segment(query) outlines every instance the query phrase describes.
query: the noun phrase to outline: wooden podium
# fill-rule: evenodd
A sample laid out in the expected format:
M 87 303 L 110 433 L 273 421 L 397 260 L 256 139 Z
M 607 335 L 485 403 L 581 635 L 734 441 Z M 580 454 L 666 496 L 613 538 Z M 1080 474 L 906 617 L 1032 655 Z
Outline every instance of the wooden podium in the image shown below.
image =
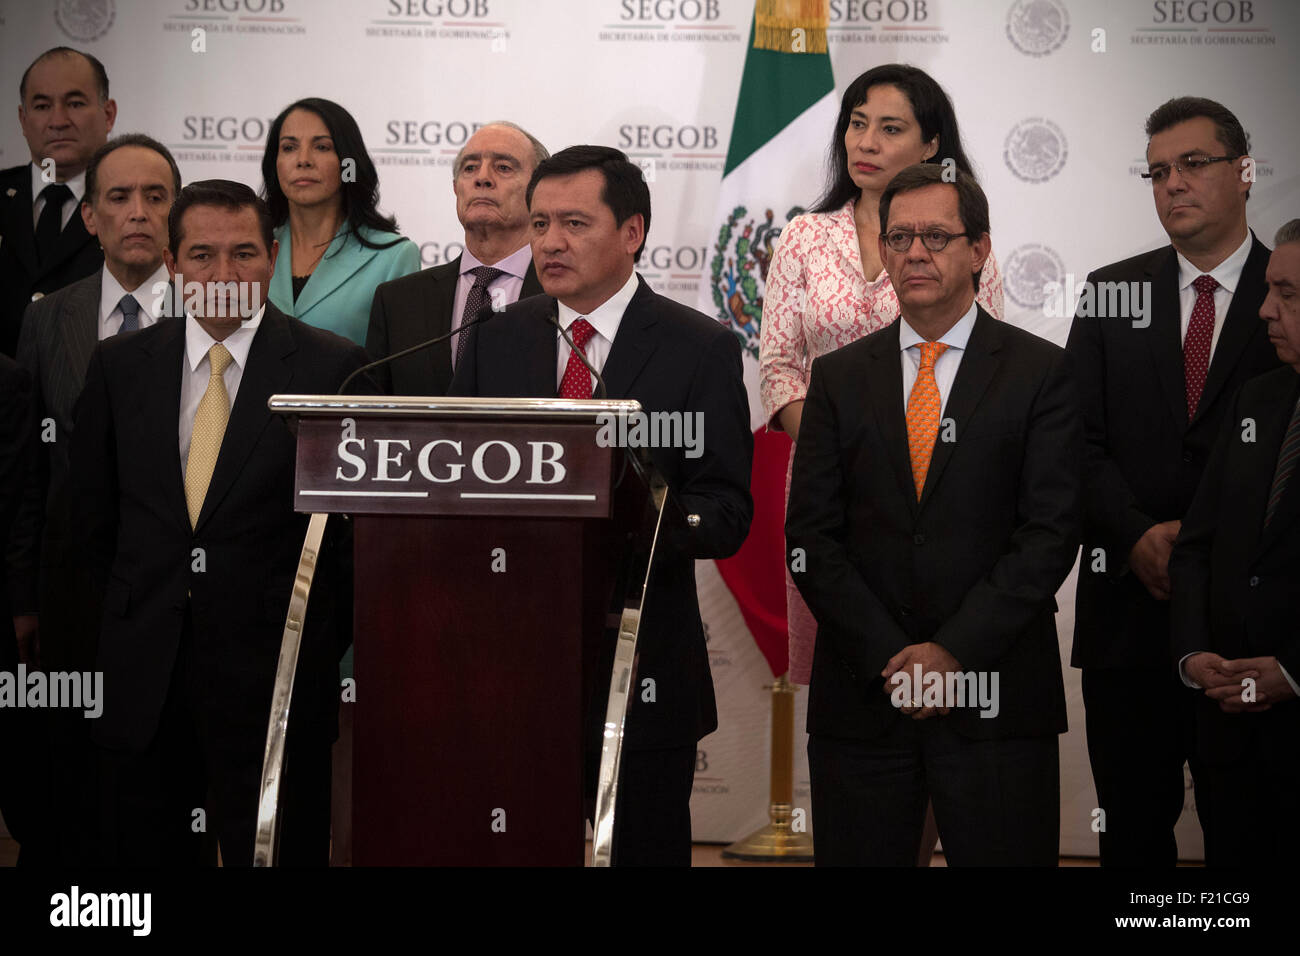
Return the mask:
M 355 703 L 354 724 L 353 840 L 355 865 L 582 865 L 588 796 L 595 793 L 593 864 L 608 866 L 624 717 L 634 679 L 636 629 L 666 489 L 643 458 L 602 441 L 602 425 L 640 411 L 638 402 L 496 399 L 357 398 L 342 396 L 272 396 L 270 409 L 297 419 L 296 509 L 313 514 L 287 619 L 268 733 L 255 863 L 274 865 L 284 754 L 298 644 L 325 522 L 335 512 L 353 516 Z M 584 758 L 601 738 L 598 780 L 584 774 Z

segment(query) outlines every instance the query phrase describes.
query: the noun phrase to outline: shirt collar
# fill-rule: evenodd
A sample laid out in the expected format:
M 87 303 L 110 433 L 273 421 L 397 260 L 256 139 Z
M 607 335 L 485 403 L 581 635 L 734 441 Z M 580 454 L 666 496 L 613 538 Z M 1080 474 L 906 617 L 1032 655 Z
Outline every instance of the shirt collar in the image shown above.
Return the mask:
M 49 184 L 43 178 L 41 166 L 34 162 L 30 164 L 32 197 L 33 204 L 37 201 L 42 190 Z M 62 183 L 70 189 L 74 198 L 80 203 L 85 191 L 85 170 Z
M 1215 268 L 1204 274 L 1211 275 L 1230 295 L 1234 294 L 1252 245 L 1253 235 L 1248 228 L 1245 240 L 1237 249 Z M 1180 253 L 1176 251 L 1179 270 L 1179 291 L 1184 291 L 1203 273 Z
M 964 315 L 945 333 L 937 341 L 955 349 L 964 350 L 967 346 L 977 315 L 977 304 L 973 299 L 971 305 Z M 899 335 L 900 343 L 900 350 L 904 351 L 911 347 L 927 341 L 910 326 L 901 313 L 899 317 L 900 329 Z
M 147 309 L 154 320 L 159 317 L 168 298 L 168 290 L 169 277 L 165 265 L 160 264 L 157 270 L 134 290 L 126 290 L 106 266 L 102 270 L 100 314 L 101 321 L 111 315 L 128 291 L 135 296 L 142 309 Z M 160 295 L 154 291 L 161 284 L 165 287 Z
M 241 371 L 245 368 L 250 348 L 264 314 L 264 304 L 252 318 L 244 322 L 222 342 Z M 186 317 L 186 355 L 189 368 L 192 372 L 197 370 L 211 348 L 217 342 L 198 323 L 194 317 L 187 312 Z
M 527 270 L 532 261 L 530 244 L 525 245 L 498 262 L 491 264 L 491 267 L 510 275 L 521 279 L 525 277 Z M 468 249 L 463 249 L 459 273 L 463 276 L 472 269 L 486 265 L 475 257 Z
M 612 343 L 619 326 L 623 314 L 638 288 L 638 276 L 634 269 L 627 281 L 621 289 L 590 313 L 584 315 L 557 301 L 558 307 L 558 317 L 561 327 L 567 330 L 577 318 L 585 318 L 602 337 Z

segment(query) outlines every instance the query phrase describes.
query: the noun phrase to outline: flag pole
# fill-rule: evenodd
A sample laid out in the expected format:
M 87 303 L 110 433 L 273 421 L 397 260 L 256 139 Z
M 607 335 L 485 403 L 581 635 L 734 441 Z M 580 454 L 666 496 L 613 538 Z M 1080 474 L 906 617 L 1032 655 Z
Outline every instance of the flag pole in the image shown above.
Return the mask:
M 813 862 L 813 840 L 807 829 L 807 812 L 796 815 L 793 807 L 794 745 L 794 698 L 797 688 L 782 674 L 770 686 L 772 703 L 769 823 L 729 846 L 722 853 L 723 858 L 760 862 Z

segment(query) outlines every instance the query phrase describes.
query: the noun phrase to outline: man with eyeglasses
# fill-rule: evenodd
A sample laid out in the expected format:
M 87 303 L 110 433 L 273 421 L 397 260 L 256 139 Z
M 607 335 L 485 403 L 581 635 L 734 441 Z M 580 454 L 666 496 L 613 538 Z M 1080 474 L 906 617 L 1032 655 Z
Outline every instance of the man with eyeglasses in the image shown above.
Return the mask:
M 1079 572 L 1072 665 L 1081 668 L 1089 755 L 1098 796 L 1100 857 L 1104 866 L 1174 866 L 1178 856 L 1174 830 L 1184 804 L 1184 762 L 1191 760 L 1193 778 L 1199 777 L 1192 747 L 1194 692 L 1180 681 L 1170 650 L 1170 553 L 1201 477 L 1214 438 L 1241 382 L 1278 366 L 1278 360 L 1257 317 L 1266 292 L 1265 274 L 1270 252 L 1247 228 L 1246 205 L 1254 172 L 1246 134 L 1237 118 L 1221 104 L 1204 98 L 1178 97 L 1159 106 L 1146 121 L 1148 181 L 1169 245 L 1098 269 L 1087 278 L 1094 291 L 1107 282 L 1144 284 L 1145 316 L 1075 314 L 1067 347 L 1075 358 L 1084 408 L 1086 437 L 1084 550 Z
M 963 171 L 946 183 L 944 167 L 922 163 L 899 172 L 882 193 L 880 253 L 901 304 L 898 322 L 814 361 L 796 449 L 786 527 L 792 576 L 819 623 L 808 704 L 809 760 L 817 865 L 914 866 L 930 800 L 948 865 L 1056 865 L 1059 851 L 1059 734 L 1066 730 L 1065 700 L 1054 618 L 1056 592 L 1070 571 L 1079 543 L 1083 441 L 1081 412 L 1066 353 L 1047 341 L 990 317 L 975 301 L 979 275 L 991 251 L 987 200 L 975 180 Z

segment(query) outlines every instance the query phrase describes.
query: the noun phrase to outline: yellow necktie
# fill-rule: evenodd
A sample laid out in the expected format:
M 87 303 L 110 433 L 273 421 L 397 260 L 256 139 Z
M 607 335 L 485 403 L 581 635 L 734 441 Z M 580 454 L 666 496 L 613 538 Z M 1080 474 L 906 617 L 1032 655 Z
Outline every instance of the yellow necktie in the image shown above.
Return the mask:
M 229 417 L 230 403 L 222 374 L 233 358 L 223 344 L 217 343 L 209 349 L 210 379 L 195 415 L 185 474 L 185 490 L 191 526 L 196 526 L 220 450 Z
M 949 347 L 945 344 L 934 342 L 919 343 L 921 355 L 920 367 L 909 397 L 906 414 L 909 451 L 917 498 L 921 498 L 939 426 L 941 399 L 934 375 L 934 367 L 938 357 Z

